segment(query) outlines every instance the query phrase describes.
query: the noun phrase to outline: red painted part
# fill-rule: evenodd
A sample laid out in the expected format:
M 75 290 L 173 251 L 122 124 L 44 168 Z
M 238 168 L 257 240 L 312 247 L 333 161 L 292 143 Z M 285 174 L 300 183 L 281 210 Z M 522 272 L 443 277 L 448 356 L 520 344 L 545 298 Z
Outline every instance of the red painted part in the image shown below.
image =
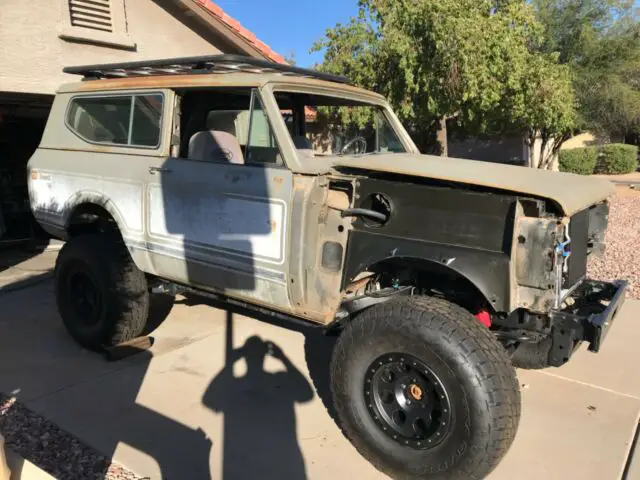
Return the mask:
M 481 310 L 481 311 L 475 314 L 475 316 L 484 326 L 488 328 L 491 327 L 491 318 L 489 312 L 486 310 Z

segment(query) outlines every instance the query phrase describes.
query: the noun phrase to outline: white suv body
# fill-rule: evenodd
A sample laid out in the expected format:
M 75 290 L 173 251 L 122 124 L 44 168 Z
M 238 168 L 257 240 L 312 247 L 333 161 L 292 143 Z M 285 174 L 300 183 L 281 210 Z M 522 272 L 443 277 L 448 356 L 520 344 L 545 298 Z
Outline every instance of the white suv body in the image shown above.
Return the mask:
M 85 347 L 99 350 L 132 341 L 146 333 L 158 294 L 194 293 L 218 298 L 289 320 L 305 320 L 339 334 L 329 368 L 333 400 L 344 431 L 368 460 L 390 476 L 406 478 L 484 478 L 498 463 L 515 437 L 520 413 L 520 394 L 514 367 L 533 368 L 564 365 L 583 341 L 597 353 L 624 300 L 626 281 L 606 282 L 587 279 L 587 257 L 602 250 L 613 186 L 605 180 L 491 163 L 422 155 L 383 97 L 348 84 L 342 77 L 241 57 L 218 56 L 67 68 L 65 72 L 83 74 L 84 81 L 64 86 L 58 91 L 40 145 L 28 164 L 30 202 L 36 219 L 51 235 L 68 240 L 56 261 L 56 298 L 61 317 L 72 336 Z

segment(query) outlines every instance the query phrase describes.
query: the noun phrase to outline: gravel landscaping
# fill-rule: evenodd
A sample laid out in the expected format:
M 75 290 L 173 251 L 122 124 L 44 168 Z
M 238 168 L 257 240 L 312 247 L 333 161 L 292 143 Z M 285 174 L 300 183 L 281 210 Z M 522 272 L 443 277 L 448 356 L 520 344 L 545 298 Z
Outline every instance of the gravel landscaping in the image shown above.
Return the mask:
M 60 480 L 99 480 L 138 480 L 143 479 L 123 466 L 118 465 L 47 420 L 23 406 L 14 398 L 0 394 L 0 433 L 5 438 L 6 446 L 33 464 Z
M 617 196 L 612 199 L 610 213 L 609 226 L 606 237 L 606 250 L 604 256 L 590 259 L 588 273 L 591 278 L 607 280 L 624 279 L 631 282 L 627 298 L 640 299 L 640 193 L 625 187 L 619 187 Z

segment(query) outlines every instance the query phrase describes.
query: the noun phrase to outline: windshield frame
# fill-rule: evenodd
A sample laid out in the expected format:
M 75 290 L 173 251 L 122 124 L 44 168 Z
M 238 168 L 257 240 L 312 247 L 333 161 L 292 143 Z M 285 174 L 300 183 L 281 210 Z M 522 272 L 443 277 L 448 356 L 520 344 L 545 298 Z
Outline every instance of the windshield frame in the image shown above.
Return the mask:
M 283 156 L 286 160 L 287 166 L 293 171 L 298 171 L 308 173 L 321 173 L 329 171 L 333 166 L 334 162 L 344 158 L 344 156 L 331 155 L 308 158 L 298 154 L 280 111 L 279 106 L 275 97 L 275 93 L 302 93 L 326 96 L 355 101 L 376 107 L 380 107 L 382 113 L 408 154 L 419 154 L 418 149 L 385 99 L 374 93 L 352 87 L 345 88 L 325 82 L 318 85 L 311 85 L 289 84 L 284 82 L 266 84 L 261 90 L 262 96 L 271 121 L 279 141 Z M 359 157 L 365 155 L 353 155 Z

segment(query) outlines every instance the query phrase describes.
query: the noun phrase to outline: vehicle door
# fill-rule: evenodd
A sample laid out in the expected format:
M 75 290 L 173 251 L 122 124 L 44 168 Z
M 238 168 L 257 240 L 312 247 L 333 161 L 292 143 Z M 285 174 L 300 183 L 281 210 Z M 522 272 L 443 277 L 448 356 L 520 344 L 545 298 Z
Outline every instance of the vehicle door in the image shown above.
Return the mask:
M 271 306 L 288 307 L 286 252 L 292 190 L 292 174 L 285 167 L 258 90 L 247 90 L 249 104 L 246 111 L 213 111 L 208 114 L 204 129 L 195 133 L 185 132 L 189 137 L 187 151 L 169 158 L 160 166 L 150 169 L 148 177 L 147 242 L 155 273 L 164 278 Z

